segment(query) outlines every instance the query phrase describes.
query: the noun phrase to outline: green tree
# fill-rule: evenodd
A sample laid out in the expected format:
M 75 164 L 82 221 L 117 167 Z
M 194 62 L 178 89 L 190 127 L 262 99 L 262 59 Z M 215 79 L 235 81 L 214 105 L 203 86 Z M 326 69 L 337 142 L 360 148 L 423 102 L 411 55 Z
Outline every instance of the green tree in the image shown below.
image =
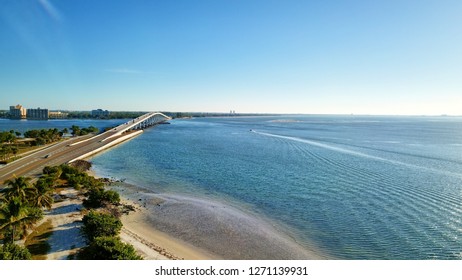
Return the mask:
M 14 242 L 18 237 L 21 238 L 25 235 L 25 230 L 37 221 L 41 219 L 44 213 L 38 208 L 29 206 L 26 202 L 22 201 L 20 197 L 13 197 L 3 203 L 0 207 L 0 231 L 4 233 L 4 242 Z
M 120 201 L 120 195 L 116 192 L 112 190 L 107 190 L 109 191 L 104 190 L 103 187 L 93 187 L 85 194 L 88 198 L 84 200 L 84 206 L 87 207 L 94 208 L 98 208 L 109 204 L 113 204 L 115 205 L 119 203 Z
M 11 148 L 10 145 L 2 145 L 0 149 L 0 153 L 2 157 L 2 159 L 7 160 L 11 152 Z
M 44 175 L 48 175 L 49 177 L 54 179 L 55 180 L 59 179 L 61 176 L 63 171 L 61 167 L 59 166 L 55 166 L 51 167 L 49 166 L 45 166 L 42 171 L 42 172 Z
M 53 186 L 47 179 L 48 175 L 47 177 L 42 177 L 36 182 L 34 186 L 36 190 L 35 195 L 34 199 L 33 197 L 32 205 L 39 208 L 44 208 L 51 209 L 52 205 L 54 201 L 52 196 L 53 192 Z
M 0 143 L 13 143 L 16 139 L 16 137 L 13 130 L 13 133 L 5 131 L 1 131 L 3 132 L 0 132 Z
M 81 131 L 80 127 L 75 125 L 74 126 L 73 124 L 71 128 L 72 132 L 71 134 L 74 136 L 76 136 L 80 135 L 80 131 Z
M 0 247 L 0 260 L 31 260 L 31 255 L 27 248 L 18 245 L 13 243 L 8 243 L 1 246 Z
M 101 213 L 91 210 L 88 214 L 83 217 L 83 225 L 82 230 L 87 237 L 89 241 L 93 241 L 95 238 L 102 237 L 112 237 L 118 235 L 122 227 L 121 221 L 117 218 L 109 214 Z
M 19 150 L 18 147 L 11 147 L 11 150 L 14 156 L 15 155 L 16 156 Z
M 39 146 L 44 145 L 48 142 L 47 141 L 45 138 L 41 137 L 37 137 L 35 141 L 35 145 Z
M 78 258 L 85 260 L 140 260 L 142 259 L 136 252 L 133 246 L 122 242 L 119 237 L 98 237 L 90 243 L 90 245 L 82 249 L 79 253 Z
M 11 180 L 7 180 L 5 183 L 8 187 L 1 191 L 4 197 L 4 199 L 9 199 L 15 197 L 19 198 L 22 202 L 26 202 L 31 198 L 34 196 L 35 189 L 31 186 L 30 181 L 31 179 L 27 177 L 22 177 L 22 176 Z

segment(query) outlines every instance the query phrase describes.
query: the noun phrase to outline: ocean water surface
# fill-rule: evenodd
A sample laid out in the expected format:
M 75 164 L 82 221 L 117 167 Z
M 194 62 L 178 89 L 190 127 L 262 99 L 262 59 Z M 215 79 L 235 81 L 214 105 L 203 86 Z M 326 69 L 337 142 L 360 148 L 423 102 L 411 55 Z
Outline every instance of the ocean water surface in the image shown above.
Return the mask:
M 231 249 L 228 258 L 305 258 L 300 249 L 311 249 L 328 258 L 355 259 L 462 259 L 462 118 L 438 117 L 298 116 L 278 116 L 274 117 L 202 118 L 173 120 L 170 125 L 160 125 L 147 130 L 141 135 L 91 159 L 98 175 L 118 178 L 142 187 L 151 198 L 143 201 L 153 214 L 153 223 L 161 230 L 198 246 L 224 255 Z M 220 236 L 224 236 L 233 244 L 225 244 Z
M 344 116 L 284 116 L 279 117 L 227 118 L 212 118 L 175 120 L 169 125 L 162 125 L 149 130 L 135 139 L 94 158 L 93 162 L 98 171 L 104 175 L 122 178 L 145 187 L 160 195 L 178 195 L 229 204 L 268 219 L 275 226 L 284 229 L 286 234 L 303 247 L 314 247 L 331 258 L 362 259 L 461 259 L 462 245 L 462 119 L 445 117 L 366 117 Z

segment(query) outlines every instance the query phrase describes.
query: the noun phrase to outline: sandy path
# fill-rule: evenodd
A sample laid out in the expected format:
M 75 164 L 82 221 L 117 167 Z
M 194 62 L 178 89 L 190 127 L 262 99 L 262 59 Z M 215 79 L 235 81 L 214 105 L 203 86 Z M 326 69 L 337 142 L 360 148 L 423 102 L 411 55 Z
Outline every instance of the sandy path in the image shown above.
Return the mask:
M 61 201 L 54 203 L 52 208 L 45 216 L 41 223 L 51 221 L 54 230 L 48 240 L 48 244 L 50 245 L 50 249 L 47 255 L 47 260 L 57 260 L 74 259 L 75 255 L 80 248 L 86 246 L 86 239 L 81 233 L 82 220 L 83 216 L 81 210 L 84 208 L 82 204 L 84 197 L 78 195 L 78 191 L 71 189 L 66 189 L 59 193 L 62 199 Z M 135 250 L 145 259 L 152 260 L 157 260 L 180 259 L 174 255 L 155 243 L 156 240 L 145 238 L 138 228 L 139 227 L 143 228 L 145 226 L 136 219 L 141 216 L 137 213 L 132 212 L 128 215 L 124 215 L 121 220 L 124 224 L 120 237 L 123 241 L 134 246 Z
M 62 196 L 63 200 L 53 204 L 53 206 L 50 212 L 45 215 L 45 220 L 51 221 L 53 228 L 53 232 L 48 241 L 50 246 L 50 250 L 47 255 L 47 259 L 52 260 L 67 259 L 71 257 L 76 253 L 78 249 L 86 245 L 85 238 L 81 233 L 80 230 L 82 224 L 81 221 L 83 216 L 81 212 L 82 207 L 82 198 L 78 196 L 78 191 L 71 189 L 67 189 L 58 193 Z

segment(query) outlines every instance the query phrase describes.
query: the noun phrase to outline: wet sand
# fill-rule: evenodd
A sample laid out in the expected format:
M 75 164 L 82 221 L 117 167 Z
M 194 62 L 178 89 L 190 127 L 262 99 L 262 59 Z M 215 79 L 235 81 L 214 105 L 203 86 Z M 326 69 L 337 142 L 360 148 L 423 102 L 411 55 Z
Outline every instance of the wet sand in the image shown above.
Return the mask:
M 153 228 L 148 221 L 148 215 L 146 210 L 139 207 L 137 207 L 138 209 L 128 215 L 124 215 L 121 219 L 124 226 L 120 235 L 123 241 L 132 244 L 140 255 L 145 259 L 181 259 L 196 260 L 217 259 L 217 257 L 210 254 L 183 242 L 175 239 Z M 134 204 L 124 200 L 123 203 Z
M 157 194 L 136 186 L 125 183 L 116 183 L 112 188 L 117 191 L 126 201 L 136 205 L 137 211 L 121 218 L 126 230 L 135 234 L 146 242 L 153 244 L 164 249 L 175 258 L 186 259 L 243 259 L 326 259 L 325 255 L 310 251 L 298 244 L 287 234 L 278 230 L 275 226 L 268 222 L 244 212 L 234 207 L 220 203 L 197 198 L 175 195 Z
M 187 196 L 160 194 L 123 182 L 117 182 L 108 187 L 115 190 L 121 195 L 122 203 L 132 205 L 135 210 L 121 217 L 123 228 L 120 236 L 123 241 L 133 245 L 139 254 L 145 259 L 155 260 L 176 259 L 198 260 L 213 259 L 236 259 L 240 260 L 257 259 L 293 260 L 298 259 L 324 259 L 328 257 L 315 250 L 311 251 L 300 245 L 288 234 L 280 230 L 277 226 L 266 220 L 243 211 L 235 207 L 220 202 Z M 66 190 L 64 200 L 54 205 L 52 210 L 46 216 L 46 220 L 51 220 L 54 227 L 49 243 L 52 251 L 47 255 L 48 259 L 68 259 L 80 248 L 85 246 L 85 241 L 80 232 L 81 222 L 82 197 L 74 190 Z M 94 171 L 89 174 L 95 176 Z

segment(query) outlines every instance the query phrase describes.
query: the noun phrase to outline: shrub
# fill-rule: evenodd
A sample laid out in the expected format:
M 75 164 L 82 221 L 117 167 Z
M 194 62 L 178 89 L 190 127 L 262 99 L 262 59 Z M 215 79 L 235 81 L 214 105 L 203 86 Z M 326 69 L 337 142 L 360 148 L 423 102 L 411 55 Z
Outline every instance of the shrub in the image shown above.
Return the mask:
M 92 188 L 86 194 L 88 198 L 84 201 L 84 205 L 85 207 L 96 208 L 101 207 L 106 204 L 118 204 L 120 201 L 120 196 L 117 192 L 110 190 L 106 191 L 101 187 L 95 187 L 97 188 Z
M 95 239 L 99 237 L 112 237 L 118 235 L 122 227 L 121 221 L 117 218 L 111 215 L 103 213 L 99 213 L 93 210 L 83 217 L 83 225 L 82 229 L 89 241 L 93 241 Z
M 62 169 L 58 166 L 45 166 L 43 169 L 42 173 L 48 175 L 53 175 L 53 177 L 59 178 L 62 173 Z
M 98 237 L 88 246 L 84 248 L 79 252 L 78 257 L 79 259 L 88 260 L 141 260 L 142 258 L 136 252 L 133 246 L 122 242 L 119 237 Z
M 0 260 L 29 260 L 31 259 L 31 255 L 27 248 L 17 245 L 13 243 L 8 243 L 1 246 L 0 247 Z
M 112 204 L 116 204 L 120 203 L 120 196 L 118 192 L 112 190 L 108 190 L 103 192 L 103 197 L 102 197 L 103 202 L 109 203 Z

